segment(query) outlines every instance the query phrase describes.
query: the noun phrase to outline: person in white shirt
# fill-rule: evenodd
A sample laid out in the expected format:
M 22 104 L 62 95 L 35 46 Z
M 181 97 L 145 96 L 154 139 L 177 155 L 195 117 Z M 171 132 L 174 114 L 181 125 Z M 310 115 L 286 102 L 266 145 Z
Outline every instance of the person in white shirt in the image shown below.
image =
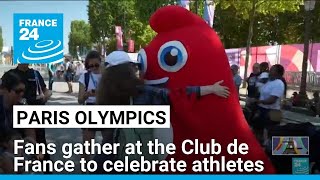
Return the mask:
M 92 51 L 87 54 L 85 61 L 85 67 L 87 71 L 86 73 L 82 73 L 79 78 L 79 86 L 78 103 L 80 104 L 91 105 L 95 105 L 96 103 L 96 91 L 98 87 L 101 77 L 101 71 L 100 67 L 101 63 L 101 57 L 98 51 Z M 92 140 L 90 139 L 95 139 L 96 131 L 101 131 L 102 137 L 103 137 L 103 141 L 102 143 L 110 142 L 112 140 L 113 136 L 113 130 L 111 129 L 82 129 L 83 131 L 83 142 L 88 141 Z M 83 156 L 86 160 L 90 160 L 90 155 L 83 155 Z
M 79 80 L 80 75 L 86 72 L 85 69 L 84 64 L 81 62 L 77 62 L 76 67 L 76 71 L 75 76 L 76 74 L 76 79 Z
M 276 111 L 281 112 L 281 99 L 285 96 L 286 92 L 286 83 L 283 77 L 285 71 L 284 70 L 283 66 L 279 64 L 275 64 L 277 65 L 272 66 L 270 70 L 269 77 L 269 81 L 261 87 L 260 92 L 260 96 L 256 103 L 258 104 L 259 112 L 259 116 L 256 121 L 255 128 L 256 129 L 261 132 L 263 129 L 268 128 L 275 125 L 279 125 L 281 121 L 272 121 L 270 116 L 270 112 L 272 111 Z

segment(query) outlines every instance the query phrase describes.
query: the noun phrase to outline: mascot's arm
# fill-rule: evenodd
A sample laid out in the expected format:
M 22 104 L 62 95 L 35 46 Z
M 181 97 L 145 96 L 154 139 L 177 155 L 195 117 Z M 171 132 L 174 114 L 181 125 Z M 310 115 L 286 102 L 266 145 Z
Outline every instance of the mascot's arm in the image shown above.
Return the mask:
M 225 86 L 221 86 L 222 82 L 224 81 L 219 81 L 212 85 L 202 86 L 189 86 L 185 88 L 179 88 L 172 91 L 174 91 L 179 92 L 184 91 L 181 95 L 185 97 L 187 96 L 189 97 L 193 95 L 196 95 L 199 99 L 202 95 L 203 96 L 211 94 L 214 94 L 221 97 L 225 97 L 225 98 L 229 96 L 229 88 Z M 171 104 L 169 98 L 169 90 L 165 88 L 161 88 L 152 86 L 147 86 L 146 84 L 143 88 L 145 92 L 154 96 L 159 96 L 165 103 L 166 104 Z

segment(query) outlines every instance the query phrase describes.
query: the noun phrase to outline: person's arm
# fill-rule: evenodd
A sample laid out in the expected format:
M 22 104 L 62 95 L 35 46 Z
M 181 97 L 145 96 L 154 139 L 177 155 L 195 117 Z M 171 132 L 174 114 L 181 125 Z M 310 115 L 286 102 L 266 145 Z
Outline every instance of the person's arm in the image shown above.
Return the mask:
M 214 94 L 220 97 L 224 97 L 225 98 L 229 97 L 230 94 L 229 89 L 228 87 L 220 85 L 224 82 L 222 79 L 221 81 L 214 83 L 216 84 L 204 86 L 200 86 L 200 96 L 206 96 L 204 95 Z
M 229 88 L 225 86 L 221 86 L 222 82 L 223 83 L 223 79 L 222 81 L 216 82 L 216 83 L 212 85 L 202 86 L 190 86 L 185 89 L 188 96 L 189 95 L 196 93 L 197 97 L 208 95 L 210 94 L 214 94 L 218 96 L 226 98 L 230 95 Z M 161 88 L 150 86 L 145 86 L 143 87 L 145 91 L 152 94 L 152 95 L 161 97 L 165 102 L 169 102 L 169 90 L 165 88 Z
M 279 83 L 274 84 L 272 89 L 270 93 L 270 97 L 265 100 L 258 100 L 257 104 L 270 105 L 276 103 L 277 100 L 284 95 L 284 84 L 281 82 Z
M 169 104 L 170 100 L 169 102 L 169 90 L 165 88 L 156 87 L 154 86 L 145 85 L 143 86 L 138 86 L 139 89 L 143 89 L 144 91 L 145 92 L 152 95 L 153 96 L 157 96 L 161 98 L 165 104 Z
M 78 101 L 79 104 L 84 104 L 85 102 L 91 94 L 90 92 L 86 92 L 85 81 L 85 74 L 81 74 L 78 81 L 79 81 L 79 86 Z
M 279 97 L 275 96 L 272 96 L 267 99 L 265 100 L 258 100 L 257 103 L 260 104 L 266 105 L 270 105 L 275 103 Z
M 46 87 L 46 85 L 44 81 L 42 76 L 41 75 L 37 70 L 36 72 L 38 75 L 38 77 L 41 89 L 43 93 L 44 97 L 43 99 L 44 103 L 47 102 L 52 94 L 51 91 L 49 91 Z
M 84 104 L 85 102 L 88 98 L 90 96 L 88 92 L 86 92 L 85 87 L 82 83 L 79 82 L 79 88 L 78 99 L 78 103 L 80 104 Z

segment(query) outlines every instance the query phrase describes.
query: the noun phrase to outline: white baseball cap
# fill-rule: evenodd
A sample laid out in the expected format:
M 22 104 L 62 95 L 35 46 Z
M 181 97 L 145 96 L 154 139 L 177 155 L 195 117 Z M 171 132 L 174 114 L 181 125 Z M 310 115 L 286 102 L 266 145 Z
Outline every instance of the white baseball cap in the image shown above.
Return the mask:
M 127 52 L 121 51 L 114 51 L 108 55 L 105 60 L 106 66 L 106 68 L 122 64 L 129 63 L 137 63 L 137 61 L 136 61 L 131 58 L 130 57 Z

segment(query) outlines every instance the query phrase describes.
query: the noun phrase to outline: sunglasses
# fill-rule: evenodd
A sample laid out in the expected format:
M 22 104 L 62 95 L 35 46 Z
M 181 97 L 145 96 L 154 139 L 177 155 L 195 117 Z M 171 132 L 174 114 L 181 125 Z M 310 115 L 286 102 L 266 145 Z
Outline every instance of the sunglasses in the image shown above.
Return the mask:
M 95 68 L 93 67 L 97 68 L 100 67 L 100 64 L 92 64 L 87 66 L 90 68 Z
M 14 89 L 16 90 L 12 90 L 17 94 L 20 94 L 26 91 L 24 90 L 26 89 Z

